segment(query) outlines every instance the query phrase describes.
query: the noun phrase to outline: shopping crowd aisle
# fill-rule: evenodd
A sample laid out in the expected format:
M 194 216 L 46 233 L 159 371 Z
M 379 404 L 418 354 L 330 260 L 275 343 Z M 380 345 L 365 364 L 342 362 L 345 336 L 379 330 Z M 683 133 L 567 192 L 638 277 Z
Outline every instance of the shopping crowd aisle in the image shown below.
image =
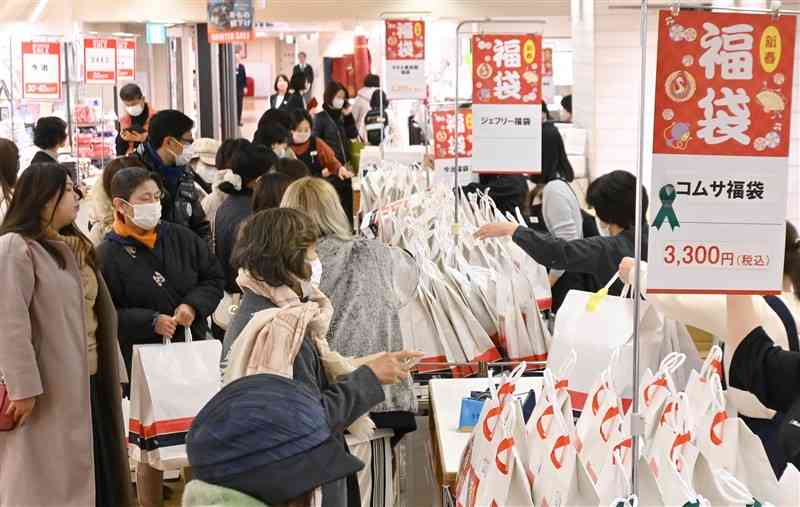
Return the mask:
M 54 155 L 67 139 L 66 123 L 55 118 L 40 118 L 33 134 L 40 150 L 29 167 L 20 168 L 17 146 L 0 138 L 0 283 L 6 290 L 0 304 L 0 366 L 6 398 L 0 435 L 0 505 L 47 505 L 156 506 L 164 503 L 164 473 L 154 457 L 167 440 L 185 441 L 189 466 L 182 505 L 359 506 L 366 486 L 374 496 L 382 485 L 361 483 L 355 476 L 365 465 L 348 442 L 381 430 L 392 430 L 395 469 L 403 469 L 403 437 L 416 430 L 417 401 L 410 375 L 424 353 L 404 348 L 402 310 L 412 297 L 402 291 L 423 263 L 404 250 L 354 233 L 353 142 L 380 144 L 388 121 L 375 111 L 385 105 L 377 76 L 368 76 L 355 99 L 336 81 L 328 83 L 317 107 L 310 106 L 304 66 L 293 77 L 278 76 L 273 97 L 265 101 L 245 100 L 241 109 L 246 138 L 217 140 L 194 138 L 194 122 L 179 110 L 153 110 L 135 84 L 119 91 L 126 108 L 114 158 L 91 188 L 83 188 Z M 505 238 L 546 269 L 556 316 L 571 291 L 621 293 L 630 280 L 637 225 L 643 225 L 643 259 L 648 257 L 647 217 L 635 215 L 636 178 L 622 169 L 599 177 L 589 184 L 584 210 L 572 184 L 574 176 L 559 130 L 550 122 L 543 124 L 542 173 L 537 176 L 489 176 L 458 191 L 489 196 L 497 213 L 474 234 L 479 243 Z M 786 222 L 785 293 L 779 298 L 652 295 L 648 301 L 666 317 L 711 333 L 726 342 L 725 378 L 744 423 L 759 437 L 778 477 L 789 463 L 800 465 L 799 413 L 800 353 L 794 349 L 800 306 L 800 240 L 793 225 Z M 222 367 L 224 387 L 190 419 L 148 424 L 143 393 L 171 396 L 153 386 L 144 353 L 165 342 L 191 342 L 192 358 L 168 372 L 200 384 L 215 383 Z M 89 231 L 75 225 L 80 207 L 89 212 Z M 140 419 L 123 419 L 123 397 Z M 130 480 L 129 459 L 136 461 L 135 489 Z M 373 467 L 381 458 L 375 446 L 368 455 Z M 202 368 L 211 350 L 212 373 Z M 516 223 L 504 219 L 506 211 L 520 216 Z

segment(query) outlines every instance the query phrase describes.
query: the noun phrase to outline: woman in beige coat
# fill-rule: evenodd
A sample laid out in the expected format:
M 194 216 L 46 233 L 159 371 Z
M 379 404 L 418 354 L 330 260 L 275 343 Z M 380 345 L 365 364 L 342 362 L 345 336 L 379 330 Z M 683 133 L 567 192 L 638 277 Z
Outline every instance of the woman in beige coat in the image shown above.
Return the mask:
M 16 185 L 13 199 L 0 230 L 0 285 L 4 291 L 0 304 L 0 322 L 4 323 L 0 337 L 0 371 L 5 379 L 11 404 L 8 412 L 17 422 L 16 429 L 0 434 L 0 506 L 127 506 L 132 505 L 121 413 L 116 314 L 104 281 L 95 267 L 94 252 L 88 240 L 73 224 L 77 214 L 77 200 L 66 170 L 58 164 L 34 164 L 24 172 Z

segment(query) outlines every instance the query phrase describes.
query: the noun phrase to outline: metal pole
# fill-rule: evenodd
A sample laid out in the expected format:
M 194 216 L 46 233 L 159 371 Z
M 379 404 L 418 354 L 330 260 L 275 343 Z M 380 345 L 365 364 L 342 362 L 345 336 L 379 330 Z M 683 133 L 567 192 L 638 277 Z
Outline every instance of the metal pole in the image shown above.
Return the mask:
M 635 265 L 633 289 L 634 316 L 633 329 L 633 356 L 632 431 L 632 478 L 631 482 L 633 495 L 639 495 L 639 447 L 642 427 L 639 409 L 640 346 L 639 321 L 641 296 L 640 295 L 640 274 L 642 251 L 642 236 L 643 230 L 642 217 L 643 213 L 642 192 L 642 181 L 644 154 L 645 100 L 646 84 L 647 38 L 647 19 L 648 11 L 647 0 L 641 0 L 640 23 L 641 66 L 640 99 L 639 103 L 640 111 L 639 120 L 638 153 L 636 171 L 635 246 Z
M 16 106 L 14 96 L 14 73 L 13 69 L 14 53 L 14 38 L 9 34 L 9 84 L 8 91 L 10 102 L 10 117 L 11 131 L 10 136 L 11 140 L 16 142 L 15 133 L 15 110 Z
M 712 5 L 708 3 L 688 3 L 680 2 L 680 8 L 684 10 L 703 10 L 725 12 L 763 14 L 775 14 L 777 9 L 755 8 L 723 7 Z M 640 9 L 640 6 L 633 4 L 624 4 L 620 5 L 609 5 L 608 9 L 617 10 L 621 10 Z M 675 5 L 674 3 L 648 4 L 647 9 L 660 10 L 665 9 L 669 9 Z M 780 8 L 778 12 L 781 15 L 800 15 L 800 10 L 788 10 Z
M 64 53 L 65 79 L 66 107 L 68 130 L 67 128 L 70 150 L 75 155 L 75 151 L 73 143 L 73 115 L 71 101 L 70 71 L 69 60 L 72 44 L 71 42 L 65 42 L 64 47 Z

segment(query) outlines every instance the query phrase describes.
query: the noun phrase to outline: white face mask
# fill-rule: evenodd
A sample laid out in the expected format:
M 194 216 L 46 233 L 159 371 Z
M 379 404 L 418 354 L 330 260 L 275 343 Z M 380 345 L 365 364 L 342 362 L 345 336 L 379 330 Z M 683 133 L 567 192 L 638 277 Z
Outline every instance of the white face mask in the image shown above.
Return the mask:
M 176 155 L 176 159 L 175 166 L 184 166 L 188 165 L 193 157 L 193 148 L 191 144 L 184 144 L 182 154 Z
M 208 184 L 212 184 L 216 181 L 217 169 L 213 166 L 209 166 L 202 162 L 198 160 L 195 170 L 195 173 L 201 178 Z
M 161 219 L 162 210 L 160 202 L 153 202 L 155 203 L 135 204 L 126 203 L 133 208 L 133 216 L 129 216 L 132 222 L 137 226 L 145 230 L 152 230 L 157 226 Z
M 332 106 L 335 109 L 341 109 L 343 108 L 345 104 L 345 100 L 337 97 L 333 99 Z
M 137 117 L 143 113 L 144 109 L 144 105 L 140 104 L 139 105 L 126 107 L 126 110 L 130 117 Z
M 599 218 L 600 217 L 595 216 L 596 225 L 598 229 L 600 236 L 607 237 L 611 236 L 610 232 L 609 231 L 609 226 Z
M 311 276 L 310 281 L 313 286 L 318 288 L 320 286 L 323 269 L 322 263 L 318 257 L 317 259 L 309 260 L 308 263 L 310 264 L 312 273 Z
M 303 144 L 307 142 L 309 140 L 311 133 L 309 132 L 302 133 L 298 132 L 294 132 L 292 135 L 293 140 L 295 144 Z
M 275 153 L 277 157 L 282 158 L 286 157 L 286 147 L 282 146 L 277 146 L 273 148 L 273 152 Z

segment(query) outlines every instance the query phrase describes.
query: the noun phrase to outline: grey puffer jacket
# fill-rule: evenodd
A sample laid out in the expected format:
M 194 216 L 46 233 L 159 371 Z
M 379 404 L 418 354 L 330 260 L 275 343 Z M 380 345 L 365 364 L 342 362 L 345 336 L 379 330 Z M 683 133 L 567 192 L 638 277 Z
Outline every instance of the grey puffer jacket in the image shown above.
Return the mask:
M 414 259 L 404 250 L 387 246 L 376 240 L 365 239 L 343 240 L 329 235 L 318 240 L 316 249 L 323 266 L 323 270 L 320 288 L 331 300 L 334 312 L 328 336 L 331 348 L 348 357 L 360 357 L 385 351 L 392 352 L 403 350 L 403 340 L 398 311 L 409 302 L 416 289 L 418 273 Z M 372 412 L 397 411 L 416 411 L 417 405 L 411 380 L 407 379 L 397 386 L 385 386 L 386 401 L 373 408 Z

